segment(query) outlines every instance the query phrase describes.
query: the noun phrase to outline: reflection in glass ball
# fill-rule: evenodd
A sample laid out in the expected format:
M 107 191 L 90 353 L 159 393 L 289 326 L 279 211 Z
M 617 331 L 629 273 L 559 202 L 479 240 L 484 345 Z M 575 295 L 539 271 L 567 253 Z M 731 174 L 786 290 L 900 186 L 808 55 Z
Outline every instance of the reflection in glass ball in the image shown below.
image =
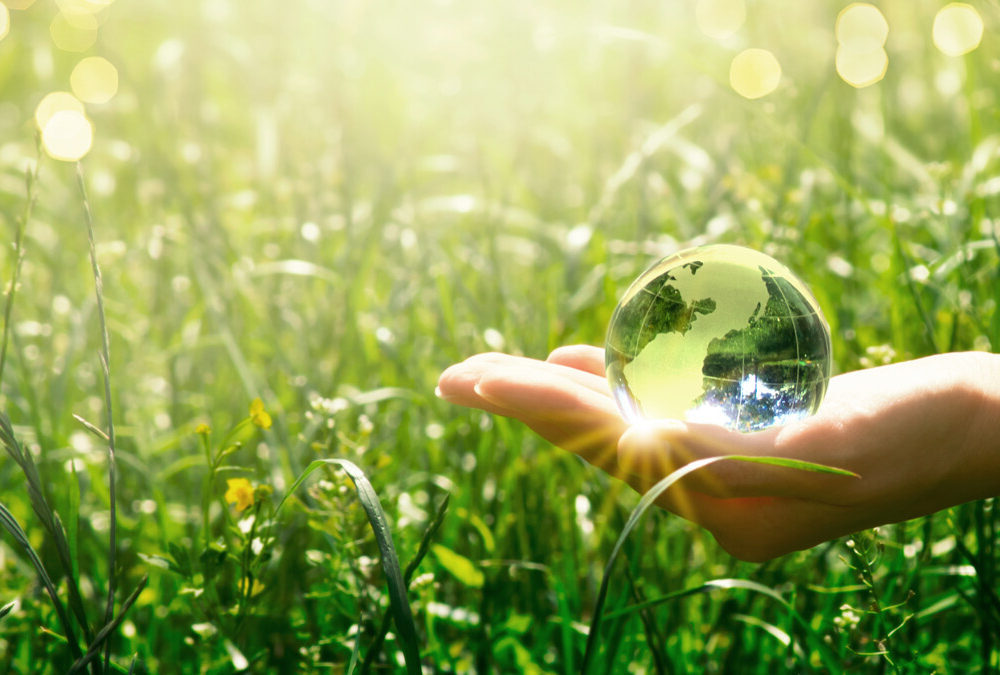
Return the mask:
M 606 372 L 617 403 L 627 421 L 668 418 L 717 424 L 746 433 L 804 418 L 817 410 L 827 389 L 831 366 L 830 331 L 818 304 L 805 285 L 784 266 L 765 254 L 739 246 L 711 245 L 681 251 L 652 265 L 630 285 L 612 316 L 606 340 Z

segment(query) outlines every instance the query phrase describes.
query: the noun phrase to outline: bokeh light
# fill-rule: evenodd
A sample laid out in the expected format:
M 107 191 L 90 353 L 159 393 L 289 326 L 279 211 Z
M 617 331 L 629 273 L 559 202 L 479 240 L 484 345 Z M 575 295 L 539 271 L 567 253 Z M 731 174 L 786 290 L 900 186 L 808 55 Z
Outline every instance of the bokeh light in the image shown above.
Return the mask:
M 869 86 L 882 80 L 888 68 L 888 55 L 884 47 L 888 37 L 889 25 L 881 11 L 875 6 L 865 3 L 854 3 L 842 10 L 836 20 L 835 33 L 838 44 L 835 61 L 837 73 L 846 83 L 858 88 Z
M 115 66 L 103 57 L 94 56 L 82 59 L 73 70 L 70 76 L 70 82 L 73 93 L 79 99 L 88 103 L 100 104 L 108 102 L 117 92 L 118 86 L 118 72 Z
M 46 95 L 39 103 L 36 107 L 34 116 L 37 127 L 39 131 L 43 131 L 50 120 L 56 113 L 63 111 L 73 111 L 84 114 L 84 104 L 71 94 L 67 92 L 57 91 Z
M 750 48 L 736 55 L 731 63 L 730 72 L 730 84 L 737 93 L 749 99 L 756 99 L 767 95 L 774 91 L 780 83 L 781 75 L 781 67 L 775 56 L 768 50 L 756 48 Z
M 55 159 L 65 161 L 76 161 L 82 158 L 90 150 L 93 140 L 93 126 L 82 112 L 74 110 L 60 110 L 52 115 L 42 131 L 42 145 L 48 155 Z
M 61 50 L 72 52 L 83 52 L 90 48 L 97 41 L 98 21 L 91 13 L 71 13 L 59 12 L 50 25 L 50 33 L 53 43 Z
M 883 79 L 887 70 L 888 62 L 888 56 L 885 50 L 881 47 L 874 51 L 861 53 L 842 48 L 837 49 L 835 61 L 837 73 L 847 83 L 857 88 L 862 88 L 876 83 Z
M 10 26 L 10 15 L 6 6 L 0 1 L 0 41 L 8 34 Z
M 80 14 L 88 13 L 93 14 L 99 12 L 109 6 L 113 0 L 56 0 L 56 4 L 60 10 L 65 13 Z
M 938 49 L 949 56 L 958 56 L 972 51 L 978 47 L 982 39 L 984 31 L 984 23 L 976 9 L 970 5 L 963 3 L 952 3 L 940 9 L 935 17 L 932 30 L 933 42 Z
M 698 0 L 695 9 L 696 22 L 700 30 L 707 36 L 718 39 L 726 39 L 738 31 L 744 24 L 746 17 L 746 8 L 744 0 Z
M 870 4 L 862 3 L 854 3 L 843 9 L 839 14 L 836 21 L 835 32 L 838 43 L 842 49 L 857 53 L 867 53 L 874 52 L 884 47 L 888 36 L 889 28 L 887 20 L 878 8 Z

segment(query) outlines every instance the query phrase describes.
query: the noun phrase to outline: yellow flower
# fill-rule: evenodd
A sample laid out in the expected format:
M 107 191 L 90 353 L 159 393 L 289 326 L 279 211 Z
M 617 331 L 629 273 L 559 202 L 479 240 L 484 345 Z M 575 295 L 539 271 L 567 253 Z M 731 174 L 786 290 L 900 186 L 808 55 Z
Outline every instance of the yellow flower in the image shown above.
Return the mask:
M 263 584 L 255 578 L 249 586 L 249 596 L 254 597 L 261 593 L 265 588 Z M 246 594 L 247 590 L 247 579 L 244 577 L 239 580 L 238 586 L 241 594 Z
M 227 490 L 224 497 L 227 503 L 234 504 L 237 511 L 243 511 L 254 503 L 254 490 L 249 480 L 244 478 L 237 478 L 233 479 L 227 479 Z
M 205 423 L 201 423 L 196 426 L 195 431 L 197 435 L 207 436 L 211 433 L 211 429 L 209 425 Z
M 264 409 L 264 404 L 259 397 L 253 400 L 250 405 L 250 418 L 253 424 L 262 429 L 267 429 L 271 427 L 272 421 L 270 416 Z

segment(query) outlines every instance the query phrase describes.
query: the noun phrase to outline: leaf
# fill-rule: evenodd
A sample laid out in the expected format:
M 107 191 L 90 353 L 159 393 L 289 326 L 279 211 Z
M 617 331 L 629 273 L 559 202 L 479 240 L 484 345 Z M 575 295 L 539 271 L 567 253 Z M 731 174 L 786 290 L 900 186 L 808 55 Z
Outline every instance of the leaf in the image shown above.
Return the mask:
M 150 555 L 141 553 L 137 553 L 138 557 L 146 563 L 153 566 L 171 571 L 178 572 L 176 567 L 169 559 L 156 555 Z
M 210 581 L 217 575 L 226 559 L 226 550 L 213 545 L 202 551 L 199 557 L 201 564 L 202 573 L 206 582 Z
M 440 544 L 431 545 L 431 551 L 444 568 L 463 585 L 474 588 L 481 588 L 485 582 L 485 577 L 482 571 L 469 559 Z
M 184 577 L 189 579 L 192 575 L 192 568 L 190 550 L 174 542 L 168 542 L 168 550 L 173 560 L 172 568 Z

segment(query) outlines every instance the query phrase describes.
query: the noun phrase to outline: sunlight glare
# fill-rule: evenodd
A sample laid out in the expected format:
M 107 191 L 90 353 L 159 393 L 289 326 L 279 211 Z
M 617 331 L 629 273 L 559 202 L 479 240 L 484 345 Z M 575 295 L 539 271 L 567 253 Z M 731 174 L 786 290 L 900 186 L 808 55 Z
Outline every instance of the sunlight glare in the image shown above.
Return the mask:
M 6 6 L 0 1 L 0 41 L 8 34 L 10 27 L 10 15 Z
M 95 56 L 82 59 L 74 68 L 70 76 L 70 82 L 73 93 L 81 100 L 88 103 L 100 104 L 108 102 L 117 93 L 118 85 L 118 71 L 114 65 L 102 57 Z
M 83 52 L 90 48 L 97 41 L 98 21 L 92 14 L 68 14 L 61 11 L 50 24 L 50 34 L 53 42 L 60 50 L 72 52 Z
M 721 40 L 729 37 L 734 34 L 743 26 L 746 16 L 746 9 L 744 0 L 698 0 L 695 8 L 696 22 L 700 30 L 707 36 Z
M 93 140 L 93 126 L 82 112 L 74 110 L 61 110 L 52 115 L 42 131 L 42 144 L 46 152 L 54 159 L 73 162 L 81 159 L 91 148 Z
M 935 17 L 932 30 L 933 42 L 940 51 L 949 56 L 959 56 L 975 50 L 980 44 L 984 31 L 984 24 L 982 18 L 974 7 L 964 3 L 951 3 L 942 8 Z
M 54 114 L 61 111 L 73 111 L 84 114 L 84 104 L 68 92 L 56 91 L 45 96 L 36 107 L 35 114 L 35 121 L 39 131 L 43 131 Z
M 730 84 L 737 93 L 749 99 L 757 99 L 771 93 L 778 87 L 781 77 L 781 67 L 775 56 L 768 50 L 756 48 L 751 48 L 739 53 L 732 61 L 730 71 Z

